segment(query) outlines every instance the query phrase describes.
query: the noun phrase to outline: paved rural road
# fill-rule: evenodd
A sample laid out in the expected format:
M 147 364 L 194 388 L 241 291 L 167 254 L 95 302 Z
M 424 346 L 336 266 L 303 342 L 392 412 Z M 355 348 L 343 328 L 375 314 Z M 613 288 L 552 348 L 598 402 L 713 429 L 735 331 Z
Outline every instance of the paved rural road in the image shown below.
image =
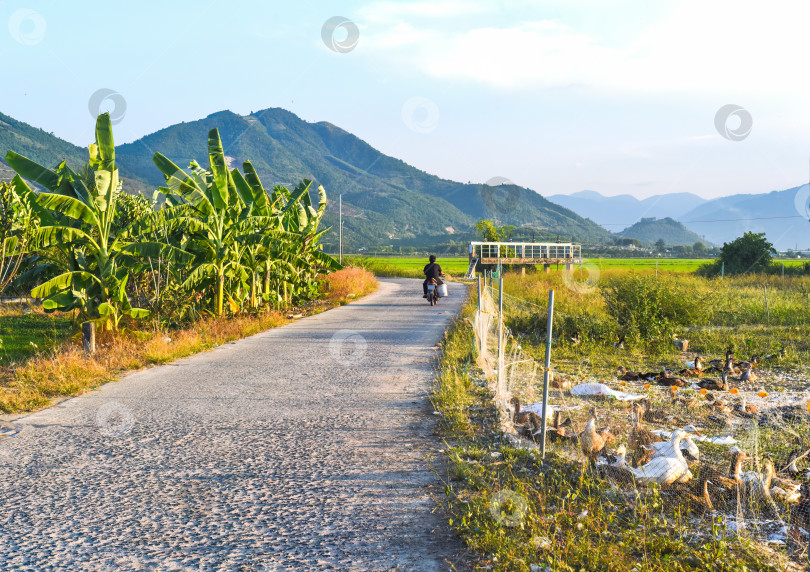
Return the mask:
M 18 436 L 0 442 L 0 570 L 449 570 L 462 548 L 449 534 L 429 495 L 438 480 L 427 470 L 426 453 L 436 448 L 435 419 L 427 395 L 434 369 L 435 346 L 463 301 L 464 285 L 450 285 L 451 296 L 433 309 L 421 297 L 421 285 L 417 280 L 384 279 L 378 292 L 354 303 L 197 356 L 129 375 L 124 380 L 15 421 L 24 427 Z

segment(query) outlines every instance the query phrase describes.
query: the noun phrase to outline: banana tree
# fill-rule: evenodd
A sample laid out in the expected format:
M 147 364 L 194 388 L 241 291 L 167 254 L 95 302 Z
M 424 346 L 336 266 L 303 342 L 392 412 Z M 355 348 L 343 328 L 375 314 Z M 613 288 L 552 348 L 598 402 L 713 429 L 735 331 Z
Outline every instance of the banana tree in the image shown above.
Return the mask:
M 190 165 L 190 173 L 185 172 L 161 153 L 155 153 L 153 160 L 165 177 L 168 185 L 159 189 L 167 197 L 170 207 L 161 214 L 177 228 L 182 228 L 189 238 L 189 249 L 195 253 L 194 266 L 182 286 L 187 289 L 198 288 L 213 279 L 215 291 L 215 311 L 218 316 L 222 314 L 225 296 L 225 282 L 227 277 L 233 278 L 246 276 L 247 272 L 242 263 L 236 239 L 242 227 L 237 223 L 250 217 L 250 213 L 245 211 L 245 204 L 236 187 L 233 177 L 227 167 L 225 156 L 218 129 L 211 129 L 208 139 L 208 151 L 210 170 L 206 170 L 193 160 Z
M 30 240 L 40 221 L 34 200 L 34 196 L 18 176 L 10 183 L 0 182 L 0 292 L 3 292 L 8 285 L 14 278 L 28 252 Z
M 44 298 L 42 307 L 48 312 L 78 309 L 86 319 L 98 321 L 105 329 L 116 329 L 124 314 L 136 319 L 148 316 L 148 310 L 132 307 L 126 292 L 131 267 L 138 258 L 159 256 L 167 259 L 186 260 L 190 258 L 188 254 L 168 244 L 134 240 L 126 230 L 117 232 L 112 228 L 121 184 L 115 162 L 114 143 L 109 113 L 98 115 L 95 133 L 97 141 L 88 148 L 93 178 L 86 183 L 84 178 L 73 171 L 63 162 L 53 171 L 13 152 L 7 153 L 6 160 L 21 176 L 41 184 L 48 192 L 36 195 L 36 205 L 52 214 L 50 220 L 34 232 L 30 245 L 39 249 L 58 248 L 70 250 L 70 262 L 62 273 L 32 290 L 32 296 Z

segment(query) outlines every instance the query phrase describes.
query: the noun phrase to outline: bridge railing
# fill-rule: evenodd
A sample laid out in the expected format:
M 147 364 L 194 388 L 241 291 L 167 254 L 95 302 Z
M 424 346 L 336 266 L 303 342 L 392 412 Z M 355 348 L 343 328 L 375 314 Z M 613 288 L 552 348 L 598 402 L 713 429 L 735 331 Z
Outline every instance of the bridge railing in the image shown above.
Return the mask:
M 552 259 L 574 259 L 581 258 L 581 245 L 569 243 L 526 243 L 504 242 L 470 242 L 470 258 L 491 258 Z

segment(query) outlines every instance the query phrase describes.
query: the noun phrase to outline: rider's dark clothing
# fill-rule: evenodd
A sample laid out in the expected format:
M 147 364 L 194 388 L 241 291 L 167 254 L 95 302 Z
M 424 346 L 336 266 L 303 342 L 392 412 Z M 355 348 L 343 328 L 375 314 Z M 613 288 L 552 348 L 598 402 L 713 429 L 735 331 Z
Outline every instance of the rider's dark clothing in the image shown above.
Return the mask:
M 441 267 L 436 263 L 430 263 L 424 267 L 423 272 L 427 279 L 423 283 L 423 287 L 424 295 L 427 296 L 428 288 L 427 290 L 428 283 L 431 279 L 435 279 L 437 284 L 439 285 L 443 283 L 440 278 L 440 276 L 442 273 Z

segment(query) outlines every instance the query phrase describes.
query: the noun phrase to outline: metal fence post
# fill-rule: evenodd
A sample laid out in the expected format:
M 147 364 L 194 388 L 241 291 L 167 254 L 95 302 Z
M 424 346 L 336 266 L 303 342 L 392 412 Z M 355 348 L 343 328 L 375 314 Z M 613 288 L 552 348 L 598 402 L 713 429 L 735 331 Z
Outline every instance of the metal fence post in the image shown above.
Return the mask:
M 545 358 L 543 386 L 541 436 L 541 459 L 545 459 L 546 445 L 546 435 L 547 413 L 551 351 L 552 332 L 554 299 L 554 290 L 549 291 L 547 335 Z
M 503 276 L 499 274 L 499 302 L 498 325 L 498 373 L 497 377 L 498 393 L 499 400 L 503 398 L 502 391 L 504 387 L 505 374 L 504 369 L 504 336 L 503 313 L 503 300 L 504 296 L 503 285 Z
M 481 326 L 483 318 L 482 313 L 482 303 L 483 289 L 486 285 L 485 281 L 485 277 L 480 276 L 477 278 L 478 294 L 478 302 L 477 317 L 478 319 L 477 324 L 479 324 L 477 333 L 478 341 L 477 349 L 479 356 L 484 356 L 485 339 L 485 335 L 482 331 L 483 328 Z

